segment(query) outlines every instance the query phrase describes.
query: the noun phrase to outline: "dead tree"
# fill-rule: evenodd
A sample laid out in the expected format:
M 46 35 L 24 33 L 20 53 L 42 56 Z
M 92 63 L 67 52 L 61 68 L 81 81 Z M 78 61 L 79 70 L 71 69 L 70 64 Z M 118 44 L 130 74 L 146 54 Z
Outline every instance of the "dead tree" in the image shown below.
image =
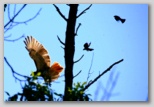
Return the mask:
M 64 50 L 65 66 L 65 89 L 63 101 L 69 101 L 69 96 L 70 98 L 69 94 L 68 89 L 72 89 L 73 79 L 74 77 L 73 73 L 73 69 L 74 63 L 75 63 L 81 60 L 84 55 L 82 55 L 80 59 L 76 61 L 74 61 L 75 45 L 75 38 L 77 34 L 77 32 L 79 28 L 81 25 L 80 23 L 76 30 L 75 29 L 77 18 L 78 18 L 88 10 L 92 5 L 88 6 L 86 9 L 81 12 L 82 13 L 77 14 L 78 10 L 78 6 L 80 5 L 76 4 L 69 4 L 68 6 L 70 7 L 69 12 L 68 18 L 67 18 L 63 15 L 58 7 L 54 4 L 54 6 L 61 17 L 67 22 L 66 33 L 65 43 L 61 41 L 59 37 L 57 35 L 58 39 L 63 46 L 64 44 Z M 116 64 L 117 64 L 124 60 L 122 59 L 118 61 L 113 64 L 103 72 L 94 79 L 93 81 L 88 84 L 87 85 L 82 91 L 84 91 L 95 82 L 103 75 L 108 71 Z M 77 75 L 81 72 L 82 71 L 80 71 Z

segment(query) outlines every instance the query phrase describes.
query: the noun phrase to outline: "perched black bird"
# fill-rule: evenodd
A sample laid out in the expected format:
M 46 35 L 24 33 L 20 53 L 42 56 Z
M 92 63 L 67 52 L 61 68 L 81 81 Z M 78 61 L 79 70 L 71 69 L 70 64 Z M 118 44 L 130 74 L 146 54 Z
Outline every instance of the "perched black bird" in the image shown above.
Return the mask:
M 82 50 L 93 51 L 94 49 L 88 47 L 92 44 L 90 42 L 89 44 L 87 43 L 84 44 L 84 49 Z
M 121 21 L 123 24 L 126 20 L 127 19 L 123 19 L 116 15 L 114 17 L 116 21 Z

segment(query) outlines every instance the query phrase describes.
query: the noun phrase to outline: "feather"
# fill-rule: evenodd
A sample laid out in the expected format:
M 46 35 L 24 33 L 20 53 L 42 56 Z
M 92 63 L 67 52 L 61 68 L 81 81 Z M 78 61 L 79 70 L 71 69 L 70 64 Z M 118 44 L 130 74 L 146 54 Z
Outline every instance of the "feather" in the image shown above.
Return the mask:
M 50 58 L 47 51 L 42 45 L 42 44 L 39 43 L 36 39 L 31 36 L 29 38 L 29 36 L 25 39 L 24 43 L 25 41 L 26 49 L 28 50 L 31 57 L 34 61 L 37 69 L 37 71 L 43 70 L 45 68 L 49 68 L 50 66 Z M 45 58 L 44 56 L 45 54 Z
M 27 39 L 26 37 L 24 42 L 26 46 L 27 47 L 25 47 L 29 53 L 30 56 L 34 61 L 37 71 L 34 73 L 41 72 L 41 76 L 43 77 L 46 82 L 51 82 L 57 79 L 58 79 L 59 75 L 60 77 L 60 73 L 63 69 L 63 67 L 57 62 L 55 62 L 50 68 L 50 57 L 47 50 L 45 49 L 43 45 L 36 40 L 36 39 L 31 36 L 29 37 L 28 35 Z

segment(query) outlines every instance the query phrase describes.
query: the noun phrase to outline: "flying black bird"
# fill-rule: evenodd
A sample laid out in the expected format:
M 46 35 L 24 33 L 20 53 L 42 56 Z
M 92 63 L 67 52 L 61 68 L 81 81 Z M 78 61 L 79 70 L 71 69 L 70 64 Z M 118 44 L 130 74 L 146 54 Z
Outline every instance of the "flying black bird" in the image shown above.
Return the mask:
M 89 44 L 87 43 L 84 44 L 84 49 L 82 50 L 93 51 L 94 49 L 88 47 L 92 44 L 90 42 Z
M 121 21 L 123 24 L 126 20 L 127 19 L 123 19 L 116 15 L 114 17 L 116 21 Z

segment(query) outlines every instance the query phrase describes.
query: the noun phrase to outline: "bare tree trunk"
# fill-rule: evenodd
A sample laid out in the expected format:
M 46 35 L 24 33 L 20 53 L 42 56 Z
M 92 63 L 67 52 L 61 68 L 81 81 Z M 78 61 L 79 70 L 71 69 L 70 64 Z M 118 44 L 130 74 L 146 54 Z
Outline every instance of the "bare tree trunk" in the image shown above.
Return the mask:
M 73 67 L 74 63 L 73 61 L 75 49 L 75 27 L 76 23 L 77 15 L 78 4 L 70 4 L 69 16 L 68 17 L 67 24 L 66 33 L 65 48 L 65 68 L 66 66 L 65 71 L 65 86 L 64 101 L 68 101 L 69 100 L 68 96 L 69 98 L 68 88 L 72 89 L 73 79 Z

